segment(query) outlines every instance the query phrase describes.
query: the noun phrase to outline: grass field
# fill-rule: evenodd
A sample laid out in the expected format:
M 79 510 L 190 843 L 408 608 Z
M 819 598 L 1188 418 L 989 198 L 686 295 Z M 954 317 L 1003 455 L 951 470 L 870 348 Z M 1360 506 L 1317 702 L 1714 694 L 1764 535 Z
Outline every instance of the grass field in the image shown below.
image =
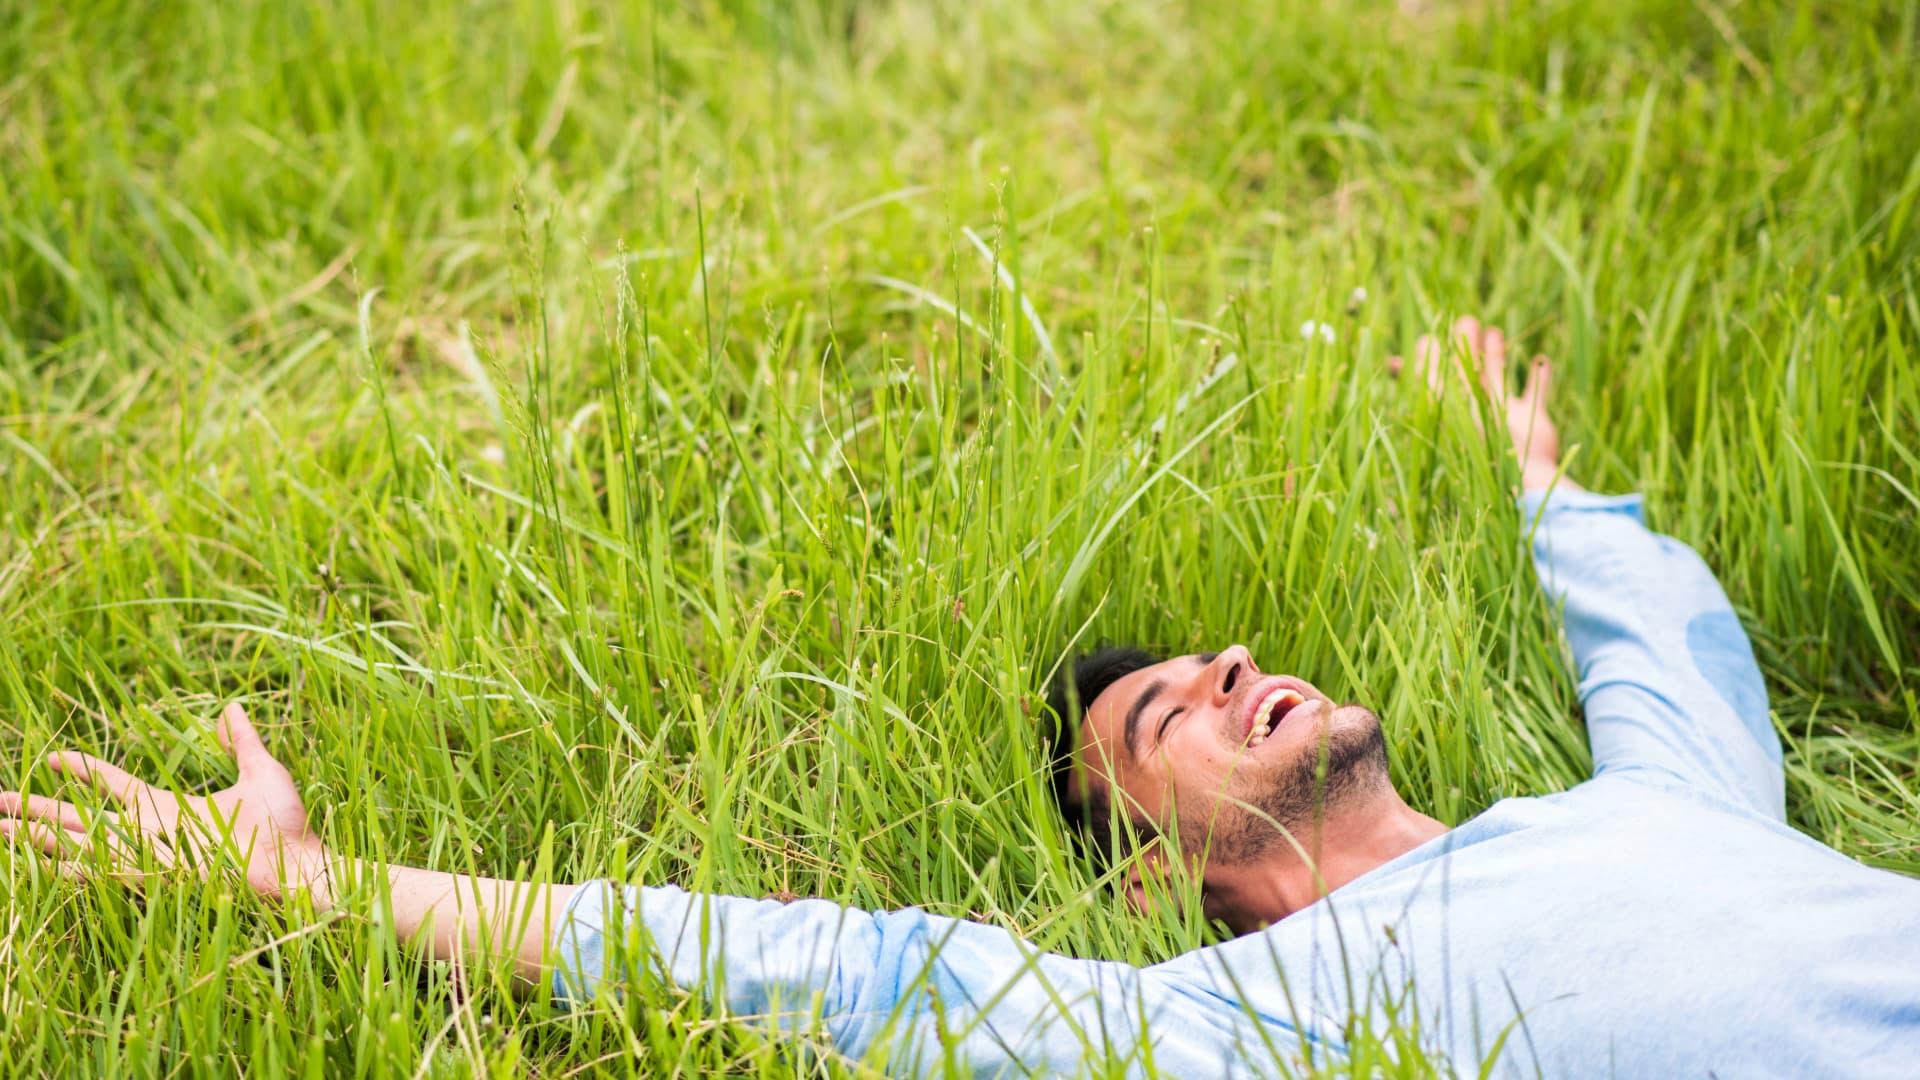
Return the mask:
M 1500 320 L 1559 363 L 1555 408 L 1583 485 L 1648 493 L 1650 521 L 1700 548 L 1752 634 L 1785 743 L 1793 823 L 1867 864 L 1920 872 L 1920 2 L 1225 4 L 852 3 L 132 4 L 0 2 L 0 785 L 50 790 L 45 751 L 78 746 L 182 787 L 230 776 L 209 724 L 224 700 L 246 701 L 339 851 L 493 874 L 614 875 L 757 896 L 779 890 L 982 918 L 1071 953 L 1153 962 L 1209 939 L 1197 919 L 1125 911 L 1073 857 L 1052 817 L 1032 721 L 1040 682 L 1073 644 L 1124 638 L 1180 651 L 1244 641 L 1263 664 L 1377 706 L 1409 801 L 1447 822 L 1585 777 L 1587 754 L 1554 620 L 1535 587 L 1508 492 L 1518 473 L 1459 411 L 1386 376 L 1386 357 L 1462 310 Z M 857 1072 L 852 1062 L 796 1057 L 661 991 L 573 1018 L 507 993 L 504 972 L 459 978 L 399 947 L 375 910 L 317 922 L 226 885 L 72 886 L 22 850 L 0 863 L 0 1073 L 406 1075 Z M 1355 1072 L 1445 1070 L 1402 1046 L 1418 1032 L 1357 1033 Z

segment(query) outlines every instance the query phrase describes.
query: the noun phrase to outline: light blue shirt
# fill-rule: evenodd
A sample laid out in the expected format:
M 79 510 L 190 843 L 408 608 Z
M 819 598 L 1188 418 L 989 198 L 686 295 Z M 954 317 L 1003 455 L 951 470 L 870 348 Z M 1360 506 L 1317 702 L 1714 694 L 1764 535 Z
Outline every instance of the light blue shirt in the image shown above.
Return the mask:
M 564 1002 L 653 973 L 724 1002 L 731 1013 L 897 1073 L 1076 1074 L 1093 1061 L 1185 1077 L 1274 1075 L 1345 1053 L 1355 1028 L 1407 1033 L 1420 1050 L 1471 1074 L 1490 1056 L 1503 1076 L 1741 1077 L 1920 1076 L 1920 882 L 1853 862 L 1784 824 L 1781 752 L 1750 646 L 1717 581 L 1691 548 L 1645 529 L 1639 499 L 1572 492 L 1525 498 L 1538 577 L 1563 609 L 1596 767 L 1595 778 L 1559 795 L 1504 799 L 1474 819 L 1366 874 L 1268 929 L 1146 968 L 1042 953 L 1005 930 L 910 910 L 874 914 L 819 900 L 783 903 L 595 883 L 577 893 L 554 940 L 556 996 Z

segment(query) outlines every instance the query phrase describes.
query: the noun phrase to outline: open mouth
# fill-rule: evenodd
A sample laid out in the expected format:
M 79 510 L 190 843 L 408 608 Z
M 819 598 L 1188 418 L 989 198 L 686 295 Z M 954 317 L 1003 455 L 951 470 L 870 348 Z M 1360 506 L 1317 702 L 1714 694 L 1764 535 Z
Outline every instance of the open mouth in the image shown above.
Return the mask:
M 1286 686 L 1276 686 L 1263 695 L 1254 710 L 1247 738 L 1248 746 L 1256 746 L 1262 744 L 1292 710 L 1306 703 L 1304 695 Z

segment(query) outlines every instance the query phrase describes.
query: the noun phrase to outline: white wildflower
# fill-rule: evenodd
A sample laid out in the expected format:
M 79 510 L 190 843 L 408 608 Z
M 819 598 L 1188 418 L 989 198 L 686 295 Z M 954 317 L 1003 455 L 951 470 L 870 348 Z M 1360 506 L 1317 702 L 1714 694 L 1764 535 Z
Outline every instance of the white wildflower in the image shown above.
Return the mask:
M 1310 319 L 1302 323 L 1300 330 L 1301 337 L 1305 340 L 1312 341 L 1316 336 L 1323 342 L 1327 344 L 1333 344 L 1336 339 L 1335 330 L 1331 325 Z

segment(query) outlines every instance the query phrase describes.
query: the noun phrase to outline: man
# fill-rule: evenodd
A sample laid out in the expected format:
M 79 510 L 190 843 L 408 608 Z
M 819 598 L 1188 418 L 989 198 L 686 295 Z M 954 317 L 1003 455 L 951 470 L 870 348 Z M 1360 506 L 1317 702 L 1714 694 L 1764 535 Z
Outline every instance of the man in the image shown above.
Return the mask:
M 817 900 L 783 903 L 607 885 L 539 885 L 385 867 L 394 926 L 442 959 L 509 957 L 521 975 L 568 1001 L 657 973 L 786 1033 L 809 1033 L 894 1072 L 1076 1072 L 1105 1063 L 1181 1076 L 1269 1075 L 1335 1059 L 1390 1027 L 1460 1071 L 1630 1076 L 1911 1075 L 1920 1071 L 1920 882 L 1857 865 L 1785 825 L 1780 752 L 1749 646 L 1716 581 L 1689 548 L 1645 530 L 1637 497 L 1600 498 L 1559 483 L 1557 436 L 1544 411 L 1545 361 L 1522 396 L 1506 395 L 1504 336 L 1465 319 L 1456 328 L 1515 439 L 1537 572 L 1566 617 L 1597 775 L 1557 796 L 1508 799 L 1453 829 L 1410 808 L 1389 783 L 1379 722 L 1365 707 L 1338 704 L 1303 679 L 1262 673 L 1243 647 L 1159 662 L 1122 649 L 1082 660 L 1057 702 L 1074 737 L 1057 739 L 1056 791 L 1097 852 L 1127 858 L 1127 895 L 1152 904 L 1167 875 L 1193 875 L 1205 910 L 1242 936 L 1149 968 L 1043 954 L 998 928 L 906 911 L 872 914 Z M 321 910 L 363 894 L 348 886 L 371 869 L 333 858 L 311 830 L 291 779 L 236 707 L 219 728 L 240 769 L 236 786 L 204 798 L 165 793 L 84 754 L 56 754 L 55 767 L 102 783 L 160 861 L 233 862 L 264 895 L 302 887 Z M 0 794 L 0 832 L 29 839 L 74 871 L 132 872 L 135 850 L 86 848 L 86 816 L 69 803 Z M 1423 339 L 1418 367 L 1434 386 L 1447 382 L 1448 350 Z

